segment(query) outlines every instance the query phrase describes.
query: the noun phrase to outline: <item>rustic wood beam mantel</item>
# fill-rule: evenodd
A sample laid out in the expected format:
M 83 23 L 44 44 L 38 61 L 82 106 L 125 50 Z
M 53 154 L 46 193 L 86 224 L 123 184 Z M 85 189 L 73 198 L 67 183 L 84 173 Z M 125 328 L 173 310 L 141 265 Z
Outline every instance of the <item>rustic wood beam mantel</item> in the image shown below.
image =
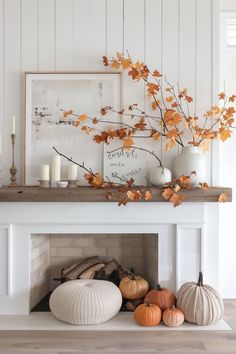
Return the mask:
M 40 188 L 36 186 L 35 187 L 29 186 L 17 186 L 13 187 L 6 187 L 0 188 L 0 202 L 114 202 L 114 200 L 107 199 L 106 196 L 107 192 L 112 189 L 95 189 L 91 187 L 79 187 L 76 189 L 51 188 L 47 189 Z M 225 187 L 209 187 L 206 191 L 199 188 L 195 188 L 190 190 L 181 190 L 180 194 L 184 196 L 184 202 L 217 202 L 220 194 L 225 192 L 228 196 L 228 202 L 232 202 L 232 189 Z M 152 187 L 148 189 L 152 192 L 153 198 L 150 202 L 166 202 L 162 196 L 163 188 Z

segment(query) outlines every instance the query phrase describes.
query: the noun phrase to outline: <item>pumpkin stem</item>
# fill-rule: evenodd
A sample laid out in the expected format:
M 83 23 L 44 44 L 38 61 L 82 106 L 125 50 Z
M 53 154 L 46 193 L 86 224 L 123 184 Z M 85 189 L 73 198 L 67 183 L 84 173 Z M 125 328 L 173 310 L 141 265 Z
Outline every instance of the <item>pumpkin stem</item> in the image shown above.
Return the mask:
M 158 291 L 161 291 L 162 289 L 159 283 L 157 283 L 155 287 Z
M 130 275 L 131 280 L 135 280 L 135 276 L 134 273 L 130 272 L 129 277 Z
M 176 308 L 175 305 L 172 305 L 171 308 L 173 310 L 177 309 Z
M 150 307 L 151 305 L 150 301 L 148 300 L 146 300 L 145 303 L 146 307 Z
M 199 273 L 199 276 L 197 284 L 199 286 L 203 286 L 203 274 L 201 270 Z

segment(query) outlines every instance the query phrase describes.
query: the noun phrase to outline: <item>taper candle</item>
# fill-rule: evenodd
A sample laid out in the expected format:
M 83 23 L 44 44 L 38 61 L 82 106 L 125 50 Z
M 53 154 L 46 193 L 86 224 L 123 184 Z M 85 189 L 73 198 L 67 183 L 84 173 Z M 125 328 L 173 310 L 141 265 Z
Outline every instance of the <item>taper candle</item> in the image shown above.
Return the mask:
M 16 126 L 15 115 L 13 115 L 12 120 L 12 134 L 15 134 L 16 130 Z

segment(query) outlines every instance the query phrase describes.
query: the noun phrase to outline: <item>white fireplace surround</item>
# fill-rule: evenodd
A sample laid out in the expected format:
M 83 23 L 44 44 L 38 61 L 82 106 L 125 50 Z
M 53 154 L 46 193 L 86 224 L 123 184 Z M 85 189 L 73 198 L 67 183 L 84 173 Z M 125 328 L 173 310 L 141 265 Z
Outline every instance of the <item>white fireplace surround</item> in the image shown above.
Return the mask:
M 218 219 L 218 205 L 214 203 L 186 203 L 176 209 L 168 203 L 131 203 L 124 207 L 118 207 L 116 203 L 91 203 L 0 203 L 0 212 L 0 314 L 29 314 L 30 282 L 30 235 L 44 233 L 51 234 L 109 234 L 122 233 L 137 234 L 154 233 L 159 235 L 158 242 L 158 256 L 159 280 L 162 285 L 177 290 L 184 281 L 195 280 L 200 269 L 205 273 L 205 281 L 218 288 L 219 267 L 218 263 L 218 233 L 216 220 Z

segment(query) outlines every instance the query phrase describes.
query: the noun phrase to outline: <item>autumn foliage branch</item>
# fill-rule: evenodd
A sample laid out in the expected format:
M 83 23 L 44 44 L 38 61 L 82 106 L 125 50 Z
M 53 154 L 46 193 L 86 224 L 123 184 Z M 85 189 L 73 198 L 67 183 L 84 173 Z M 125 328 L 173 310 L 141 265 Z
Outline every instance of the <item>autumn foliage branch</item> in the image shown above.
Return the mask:
M 187 145 L 200 147 L 203 151 L 207 151 L 212 140 L 217 139 L 224 141 L 231 137 L 234 121 L 235 108 L 231 105 L 235 102 L 236 96 L 227 97 L 224 92 L 219 94 L 220 105 L 214 105 L 200 117 L 191 113 L 191 106 L 193 99 L 186 88 L 182 89 L 173 85 L 156 69 L 151 71 L 144 62 L 133 61 L 129 54 L 117 53 L 116 57 L 109 59 L 104 55 L 103 60 L 104 66 L 112 69 L 128 71 L 128 76 L 135 82 L 144 81 L 149 107 L 145 110 L 141 109 L 137 103 L 132 104 L 126 109 L 117 110 L 110 106 L 103 107 L 97 117 L 90 117 L 87 113 L 77 114 L 71 110 L 63 112 L 64 119 L 74 116 L 73 124 L 88 135 L 92 135 L 94 142 L 98 144 L 103 143 L 108 144 L 115 138 L 122 142 L 120 147 L 110 152 L 122 149 L 137 149 L 148 153 L 158 160 L 158 164 L 162 167 L 162 162 L 159 156 L 148 148 L 136 145 L 136 141 L 147 139 L 157 143 L 164 140 L 164 150 L 168 151 L 178 145 L 182 147 Z M 153 197 L 147 188 L 135 186 L 133 179 L 123 180 L 120 176 L 115 176 L 120 183 L 111 182 L 108 178 L 103 178 L 83 165 L 77 164 L 86 170 L 85 177 L 89 184 L 96 188 L 117 187 L 116 191 L 108 192 L 108 199 L 115 198 L 121 204 L 126 204 L 128 200 L 137 201 L 141 199 L 149 200 Z M 162 196 L 166 200 L 171 201 L 174 206 L 180 205 L 184 199 L 179 192 L 182 189 L 191 189 L 190 176 L 181 176 L 165 186 Z M 224 195 L 220 195 L 219 201 L 224 202 L 228 198 Z M 198 186 L 203 189 L 209 188 L 205 182 Z M 68 158 L 60 153 L 63 157 Z

